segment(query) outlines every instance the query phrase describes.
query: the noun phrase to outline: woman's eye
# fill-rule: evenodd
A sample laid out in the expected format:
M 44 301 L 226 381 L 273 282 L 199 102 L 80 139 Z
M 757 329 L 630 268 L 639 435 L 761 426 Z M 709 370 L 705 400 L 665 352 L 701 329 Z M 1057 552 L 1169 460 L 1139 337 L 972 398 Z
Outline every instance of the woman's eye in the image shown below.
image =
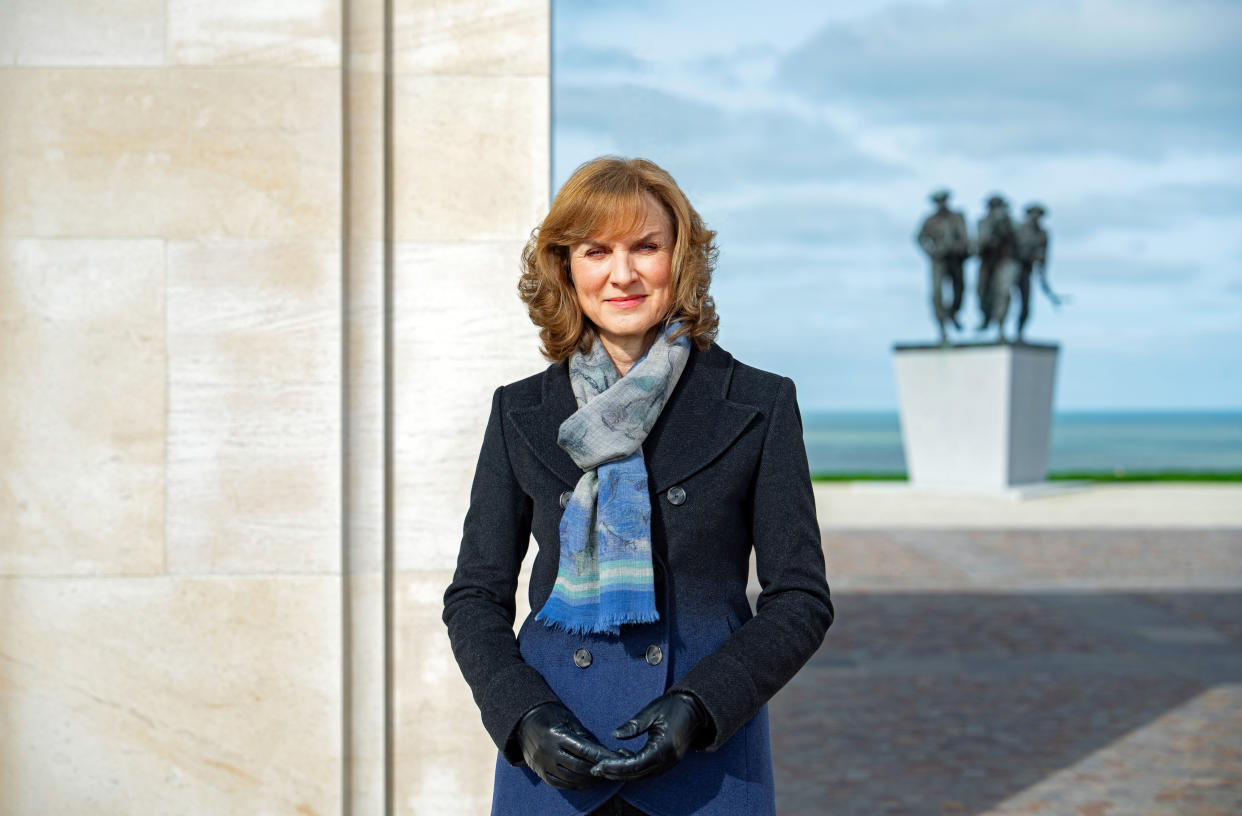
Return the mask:
M 599 248 L 594 248 L 586 251 L 585 255 L 588 257 L 602 257 L 605 251 Z
M 640 245 L 639 249 L 643 251 L 655 251 L 659 249 L 659 245 L 654 243 L 645 243 Z

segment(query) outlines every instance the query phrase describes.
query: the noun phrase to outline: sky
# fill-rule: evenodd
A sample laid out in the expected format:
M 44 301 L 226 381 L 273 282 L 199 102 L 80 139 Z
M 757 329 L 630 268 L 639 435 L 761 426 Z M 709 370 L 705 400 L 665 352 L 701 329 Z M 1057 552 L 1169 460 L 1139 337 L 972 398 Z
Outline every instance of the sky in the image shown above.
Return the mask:
M 1058 410 L 1242 409 L 1242 80 L 1242 3 L 1235 0 L 1048 0 L 1026 4 L 962 0 L 820 2 L 713 0 L 598 2 L 555 0 L 553 7 L 553 192 L 582 161 L 604 154 L 647 157 L 669 170 L 717 236 L 721 256 L 711 288 L 721 317 L 720 344 L 742 361 L 794 378 L 803 410 L 895 410 L 892 344 L 935 341 L 927 260 L 912 240 L 935 188 L 948 187 L 973 229 L 989 193 L 1002 193 L 1017 218 L 1031 200 L 1044 204 L 1050 240 L 1049 281 L 1072 300 L 1058 309 L 1037 294 L 1026 338 L 1061 344 L 1056 400 Z M 968 262 L 964 339 L 978 339 L 974 260 Z

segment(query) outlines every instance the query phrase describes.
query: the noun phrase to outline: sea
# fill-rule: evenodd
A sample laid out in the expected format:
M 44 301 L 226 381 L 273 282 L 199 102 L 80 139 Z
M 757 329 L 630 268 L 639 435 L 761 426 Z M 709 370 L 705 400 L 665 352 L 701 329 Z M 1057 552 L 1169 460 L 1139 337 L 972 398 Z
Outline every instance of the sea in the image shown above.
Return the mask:
M 1157 472 L 1242 473 L 1242 411 L 1162 412 L 1082 412 L 1057 412 L 1053 422 L 1049 473 L 1083 472 L 1124 474 Z M 813 474 L 897 474 L 906 472 L 898 413 L 803 412 L 803 424 L 810 469 Z

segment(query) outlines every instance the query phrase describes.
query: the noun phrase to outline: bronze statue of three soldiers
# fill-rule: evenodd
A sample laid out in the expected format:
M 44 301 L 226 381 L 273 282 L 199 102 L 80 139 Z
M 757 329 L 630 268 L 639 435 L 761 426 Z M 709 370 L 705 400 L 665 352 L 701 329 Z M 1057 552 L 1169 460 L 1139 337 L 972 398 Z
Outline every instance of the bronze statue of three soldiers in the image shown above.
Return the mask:
M 978 222 L 975 242 L 970 241 L 964 215 L 948 206 L 950 192 L 939 189 L 930 196 L 937 209 L 924 220 L 915 240 L 930 259 L 932 268 L 932 305 L 942 344 L 948 345 L 947 324 L 961 330 L 958 314 L 962 306 L 965 286 L 963 262 L 972 255 L 979 258 L 976 294 L 982 319 L 977 331 L 996 325 L 999 342 L 1007 342 L 1004 327 L 1013 288 L 1019 289 L 1020 305 L 1016 339 L 1021 342 L 1031 311 L 1031 277 L 1037 274 L 1042 289 L 1055 306 L 1062 301 L 1051 289 L 1047 280 L 1048 235 L 1039 220 L 1047 211 L 1036 202 L 1026 206 L 1026 220 L 1016 226 L 1010 216 L 1007 202 L 998 194 L 987 199 L 987 212 Z

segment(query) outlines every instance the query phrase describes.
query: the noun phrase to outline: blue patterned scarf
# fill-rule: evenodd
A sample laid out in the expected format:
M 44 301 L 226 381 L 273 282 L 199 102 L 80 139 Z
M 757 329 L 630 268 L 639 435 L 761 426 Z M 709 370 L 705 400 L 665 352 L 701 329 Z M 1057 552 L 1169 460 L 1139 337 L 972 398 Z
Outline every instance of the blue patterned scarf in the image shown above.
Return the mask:
M 574 633 L 619 633 L 622 624 L 658 621 L 655 599 L 650 530 L 651 510 L 642 446 L 685 367 L 691 345 L 685 337 L 670 341 L 675 325 L 666 327 L 641 360 L 622 378 L 598 338 L 587 353 L 576 351 L 569 361 L 569 373 L 578 408 L 559 428 L 558 443 L 584 472 L 561 519 L 559 571 L 552 593 L 536 618 L 550 626 Z

